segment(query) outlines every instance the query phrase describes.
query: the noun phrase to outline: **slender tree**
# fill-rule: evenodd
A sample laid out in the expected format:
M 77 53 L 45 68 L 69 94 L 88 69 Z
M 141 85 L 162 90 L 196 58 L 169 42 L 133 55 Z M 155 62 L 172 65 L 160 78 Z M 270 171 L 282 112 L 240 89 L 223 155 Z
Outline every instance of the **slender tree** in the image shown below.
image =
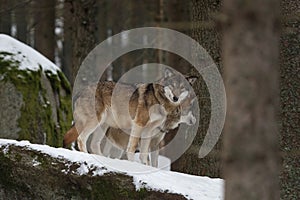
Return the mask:
M 11 33 L 11 23 L 12 15 L 11 17 L 12 2 L 9 0 L 0 0 L 0 32 L 3 33 L 10 35 Z
M 164 5 L 165 12 L 165 22 L 166 24 L 170 24 L 170 28 L 174 30 L 176 30 L 186 34 L 189 34 L 191 30 L 190 27 L 181 28 L 179 24 L 190 24 L 190 1 L 186 1 L 174 0 L 172 1 L 166 1 Z M 190 70 L 190 65 L 186 62 L 179 56 L 174 54 L 168 53 L 166 53 L 166 61 L 168 65 L 181 72 L 187 74 Z M 170 40 L 176 41 L 176 39 L 174 38 L 170 38 Z
M 68 8 L 71 15 L 71 20 L 64 23 L 68 28 L 72 26 L 71 32 L 72 46 L 72 78 L 71 83 L 73 84 L 77 74 L 79 68 L 82 62 L 86 57 L 91 50 L 93 49 L 96 44 L 96 39 L 95 34 L 96 30 L 96 24 L 95 20 L 96 20 L 97 7 L 96 0 L 77 1 L 73 0 L 65 0 L 65 6 L 67 10 Z
M 72 33 L 74 28 L 75 30 L 75 27 L 73 27 L 72 8 L 70 3 L 65 2 L 63 8 L 63 21 L 64 19 L 63 26 L 63 47 L 62 66 L 62 70 L 72 85 L 73 85 L 74 79 L 73 81 L 73 76 L 72 69 L 73 71 L 72 62 L 72 54 L 73 42 Z
M 280 123 L 281 127 L 280 134 L 280 143 L 282 159 L 282 169 L 280 177 L 281 199 L 298 199 L 300 195 L 299 185 L 300 169 L 300 153 L 299 149 L 300 145 L 300 117 L 299 113 L 300 97 L 300 87 L 299 74 L 300 48 L 299 32 L 300 20 L 299 16 L 300 0 L 281 0 L 281 20 L 282 30 L 280 46 L 280 96 L 281 110 L 280 114 L 281 118 Z
M 250 1 L 228 0 L 224 0 L 224 28 L 223 45 L 222 43 L 228 109 L 227 114 L 227 121 L 225 126 L 224 145 L 224 176 L 226 181 L 225 188 L 225 199 L 232 200 L 279 199 L 278 169 L 278 160 L 277 137 L 278 131 L 276 118 L 279 106 L 278 61 L 279 40 L 278 19 L 279 2 L 272 0 L 254 0 Z
M 27 24 L 28 19 L 27 14 L 29 3 L 28 1 L 25 0 L 21 1 L 14 1 L 15 11 L 15 21 L 17 29 L 16 35 L 17 39 L 25 43 L 27 43 L 27 34 L 28 36 L 27 26 L 28 22 Z
M 35 16 L 34 21 L 35 19 L 34 36 L 35 40 L 34 47 L 45 56 L 52 61 L 54 61 L 55 51 L 55 18 L 55 0 L 39 1 L 35 0 L 33 4 L 33 11 Z
M 108 11 L 107 6 L 108 2 L 105 0 L 98 0 L 97 2 L 96 21 L 96 30 L 95 35 L 96 43 L 97 45 L 107 39 L 107 35 L 108 33 L 107 29 Z M 98 58 L 100 57 L 96 55 L 96 66 L 102 66 L 101 59 Z M 107 72 L 103 74 L 101 78 L 103 80 L 107 80 L 108 78 L 108 74 Z

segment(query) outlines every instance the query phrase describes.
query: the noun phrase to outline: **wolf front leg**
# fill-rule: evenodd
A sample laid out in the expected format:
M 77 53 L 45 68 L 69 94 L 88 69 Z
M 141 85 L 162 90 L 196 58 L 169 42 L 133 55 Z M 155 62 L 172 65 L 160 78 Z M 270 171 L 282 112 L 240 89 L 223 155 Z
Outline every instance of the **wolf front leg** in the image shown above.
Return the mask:
M 165 135 L 165 132 L 160 131 L 162 130 L 157 130 L 156 128 L 157 134 L 151 141 L 150 148 L 151 153 L 150 151 L 151 159 L 151 165 L 154 167 L 158 167 L 159 148 L 159 145 L 160 143 L 163 139 Z
M 150 156 L 151 154 L 151 166 L 156 167 L 158 167 L 158 162 L 159 152 L 159 148 L 153 148 L 155 149 L 151 149 Z
M 151 137 L 147 137 L 145 138 L 141 138 L 140 149 L 140 159 L 142 163 L 146 165 L 150 165 L 149 156 L 149 150 L 151 139 Z
M 134 161 L 134 157 L 135 151 L 139 142 L 141 136 L 142 130 L 143 132 L 143 127 L 139 126 L 136 124 L 134 124 L 131 131 L 127 148 L 127 157 L 129 161 Z
M 165 132 L 161 132 L 163 131 L 158 127 L 159 128 L 149 129 L 151 130 L 145 129 L 145 130 L 142 134 L 140 148 L 141 149 L 140 158 L 143 164 L 149 165 L 151 164 L 152 166 L 157 167 L 158 162 L 159 146 L 160 141 L 161 141 L 165 134 Z M 150 164 L 149 158 L 150 155 L 151 157 L 151 162 Z

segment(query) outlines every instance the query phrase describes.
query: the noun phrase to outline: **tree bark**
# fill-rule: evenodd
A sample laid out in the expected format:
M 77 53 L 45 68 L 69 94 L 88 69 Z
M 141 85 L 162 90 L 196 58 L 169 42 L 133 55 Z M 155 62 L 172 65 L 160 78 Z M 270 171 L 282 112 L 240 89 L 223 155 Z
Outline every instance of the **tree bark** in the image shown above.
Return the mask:
M 224 177 L 226 181 L 225 192 L 225 199 L 235 200 L 240 199 L 246 200 L 263 199 L 279 199 L 278 168 L 278 143 L 277 138 L 278 134 L 277 121 L 277 117 L 279 105 L 278 62 L 279 36 L 278 19 L 279 10 L 278 1 L 264 0 L 241 1 L 239 0 L 226 0 L 224 3 L 224 33 L 222 47 L 224 66 L 225 82 L 227 94 L 227 101 L 228 109 L 225 127 L 223 158 L 224 170 Z
M 189 22 L 190 20 L 190 1 L 186 1 L 174 0 L 172 1 L 166 1 L 165 4 L 165 15 L 166 17 L 165 21 L 171 23 L 178 24 L 183 22 Z M 184 59 L 179 56 L 175 54 L 169 53 L 167 51 L 166 56 L 166 61 L 168 65 L 180 72 L 184 74 L 188 73 L 190 70 L 191 66 Z M 190 28 L 186 29 L 180 29 L 179 27 L 175 26 L 171 28 L 174 30 L 179 31 L 185 34 L 189 34 L 190 32 Z M 170 38 L 171 41 L 176 41 L 176 39 L 174 38 Z
M 72 8 L 70 3 L 64 2 L 63 13 L 63 17 L 64 21 L 63 30 L 64 37 L 63 38 L 63 49 L 62 66 L 62 70 L 68 79 L 72 86 L 73 86 L 74 81 L 73 76 L 72 70 L 73 72 L 72 61 L 73 44 L 72 35 L 73 29 L 75 29 L 72 22 L 73 19 Z
M 97 45 L 104 41 L 109 37 L 107 37 L 108 31 L 107 27 L 108 15 L 108 11 L 109 13 L 107 6 L 108 2 L 105 0 L 99 0 L 101 1 L 97 1 L 96 21 L 96 28 L 95 37 Z M 96 66 L 100 66 L 103 65 L 101 59 L 97 59 L 101 56 L 97 56 L 96 54 L 96 62 L 95 60 Z M 108 80 L 107 72 L 102 75 L 101 80 Z
M 177 161 L 172 164 L 172 169 L 177 171 L 199 175 L 203 175 L 213 177 L 220 177 L 220 145 L 221 137 L 211 153 L 204 158 L 200 159 L 198 157 L 199 150 L 208 129 L 209 125 L 211 108 L 210 97 L 206 84 L 197 71 L 191 68 L 189 74 L 198 76 L 199 80 L 194 83 L 193 88 L 197 96 L 200 110 L 199 125 L 195 139 L 189 149 Z M 206 50 L 215 62 L 220 72 L 222 68 L 220 60 L 220 44 L 219 42 L 220 34 L 214 25 L 213 18 L 213 13 L 220 11 L 220 1 L 216 0 L 205 0 L 201 1 L 195 0 L 190 1 L 190 18 L 192 26 L 189 34 L 194 39 Z M 211 24 L 211 28 L 204 26 L 198 26 L 199 22 L 203 22 Z M 196 51 L 194 56 L 198 56 Z
M 0 0 L 0 32 L 5 34 L 10 35 L 11 33 L 11 0 Z
M 300 195 L 299 185 L 300 169 L 300 117 L 299 113 L 300 97 L 300 79 L 299 75 L 300 51 L 300 42 L 299 38 L 300 30 L 300 20 L 299 16 L 300 0 L 281 0 L 281 20 L 282 30 L 280 46 L 280 96 L 281 110 L 280 114 L 281 118 L 280 125 L 281 125 L 280 136 L 280 147 L 282 155 L 282 169 L 280 177 L 281 195 L 281 199 L 298 199 Z
M 95 47 L 96 43 L 96 36 L 95 38 L 96 26 L 95 18 L 97 10 L 96 0 L 77 1 L 73 0 L 66 0 L 65 5 L 70 11 L 72 15 L 72 19 L 69 23 L 71 24 L 72 28 L 72 44 L 73 42 L 72 49 L 72 80 L 71 82 L 73 86 L 75 79 L 78 71 L 83 61 L 91 50 Z M 88 79 L 89 74 L 85 75 Z
M 27 43 L 27 13 L 28 9 L 27 8 L 29 4 L 28 2 L 24 2 L 20 3 L 20 1 L 14 1 L 14 5 L 16 6 L 15 11 L 15 17 L 17 29 L 16 38 L 24 43 Z
M 34 30 L 35 43 L 34 45 L 37 50 L 49 59 L 49 60 L 54 61 L 55 53 L 55 20 L 55 0 L 49 0 L 47 1 L 35 1 L 33 4 L 34 8 L 33 10 L 35 13 L 35 32 Z

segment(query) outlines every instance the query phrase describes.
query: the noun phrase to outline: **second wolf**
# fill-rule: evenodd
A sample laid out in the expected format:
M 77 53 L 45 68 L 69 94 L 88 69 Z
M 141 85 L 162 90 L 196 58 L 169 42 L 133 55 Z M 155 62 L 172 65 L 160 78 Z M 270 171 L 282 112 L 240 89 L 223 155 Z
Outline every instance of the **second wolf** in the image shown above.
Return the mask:
M 154 130 L 152 137 L 148 135 L 142 135 L 142 136 L 139 142 L 140 148 L 143 146 L 143 148 L 149 148 L 151 159 L 151 165 L 157 168 L 158 164 L 158 159 L 160 143 L 163 141 L 165 135 L 171 130 L 177 128 L 179 124 L 183 123 L 188 125 L 192 125 L 196 123 L 196 119 L 192 112 L 192 108 L 193 102 L 196 98 L 192 92 L 180 105 L 180 113 L 175 112 L 168 114 L 167 118 L 165 122 L 162 127 L 159 127 Z M 103 150 L 103 155 L 110 157 L 121 158 L 123 154 L 127 147 L 129 139 L 129 135 L 121 131 L 123 130 L 110 128 L 106 134 L 106 141 Z M 142 162 L 147 164 L 149 161 L 149 155 L 147 154 L 144 155 L 140 154 Z M 113 147 L 118 148 L 113 150 Z M 115 150 L 115 152 L 112 151 Z

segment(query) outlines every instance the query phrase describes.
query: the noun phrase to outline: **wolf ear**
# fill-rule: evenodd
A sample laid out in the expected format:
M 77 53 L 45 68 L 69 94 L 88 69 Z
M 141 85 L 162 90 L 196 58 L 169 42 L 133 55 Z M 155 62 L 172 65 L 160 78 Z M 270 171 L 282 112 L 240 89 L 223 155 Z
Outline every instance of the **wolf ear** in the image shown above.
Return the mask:
M 196 76 L 190 76 L 185 79 L 192 85 L 194 84 L 194 82 L 199 78 Z
M 169 78 L 175 75 L 174 74 L 170 69 L 165 69 L 164 76 L 165 78 Z

